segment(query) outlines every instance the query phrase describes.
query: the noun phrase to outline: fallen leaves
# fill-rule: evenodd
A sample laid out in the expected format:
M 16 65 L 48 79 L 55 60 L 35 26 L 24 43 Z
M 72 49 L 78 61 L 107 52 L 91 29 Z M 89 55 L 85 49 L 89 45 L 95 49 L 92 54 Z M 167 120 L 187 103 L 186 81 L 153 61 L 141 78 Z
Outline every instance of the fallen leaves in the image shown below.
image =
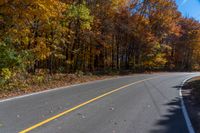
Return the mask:
M 57 74 L 53 75 L 45 75 L 45 80 L 44 78 L 42 83 L 41 81 L 38 85 L 35 80 L 34 82 L 31 75 L 23 82 L 27 82 L 27 86 L 25 88 L 19 89 L 12 89 L 9 91 L 2 91 L 0 94 L 0 99 L 17 96 L 31 93 L 36 92 L 47 90 L 60 87 L 67 86 L 71 85 L 76 84 L 82 83 L 90 81 L 99 80 L 107 78 L 111 78 L 113 76 L 105 76 L 87 75 L 83 75 L 83 76 L 72 74 Z

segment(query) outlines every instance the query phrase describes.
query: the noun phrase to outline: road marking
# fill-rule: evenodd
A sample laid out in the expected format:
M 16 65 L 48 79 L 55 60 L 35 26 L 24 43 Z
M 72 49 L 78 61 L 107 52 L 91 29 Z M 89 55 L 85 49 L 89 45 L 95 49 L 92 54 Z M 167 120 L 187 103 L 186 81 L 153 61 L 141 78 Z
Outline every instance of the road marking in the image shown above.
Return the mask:
M 32 130 L 41 126 L 50 122 L 51 121 L 52 121 L 60 117 L 78 109 L 86 105 L 95 101 L 111 94 L 118 91 L 130 86 L 136 84 L 146 81 L 157 78 L 158 77 L 160 76 L 156 76 L 152 78 L 149 78 L 142 80 L 126 85 L 125 85 L 121 87 L 111 91 L 103 94 L 90 100 L 78 105 L 74 107 L 59 114 L 49 118 L 34 125 L 30 127 L 19 132 L 20 133 L 26 133 L 32 131 Z
M 27 97 L 36 95 L 46 93 L 55 91 L 60 90 L 67 89 L 67 88 L 79 86 L 84 85 L 96 83 L 104 81 L 107 81 L 117 79 L 129 77 L 135 76 L 138 74 L 133 74 L 135 75 L 122 76 L 118 76 L 113 78 L 99 79 L 101 80 L 90 81 L 82 83 L 70 85 L 57 88 L 46 90 L 32 93 L 28 94 L 25 94 L 23 95 L 10 98 L 8 98 L 0 100 L 0 103 L 6 102 L 18 99 L 25 98 Z M 167 73 L 162 73 L 165 74 Z M 180 74 L 182 75 L 181 72 Z M 161 72 L 160 74 L 162 74 Z
M 189 80 L 195 76 L 191 76 L 193 77 L 188 78 L 183 81 L 179 90 L 179 93 L 181 101 L 182 110 L 184 118 L 186 122 L 187 127 L 189 131 L 189 133 L 195 133 L 195 131 L 193 127 L 190 119 L 188 113 L 183 99 L 182 90 L 183 85 Z

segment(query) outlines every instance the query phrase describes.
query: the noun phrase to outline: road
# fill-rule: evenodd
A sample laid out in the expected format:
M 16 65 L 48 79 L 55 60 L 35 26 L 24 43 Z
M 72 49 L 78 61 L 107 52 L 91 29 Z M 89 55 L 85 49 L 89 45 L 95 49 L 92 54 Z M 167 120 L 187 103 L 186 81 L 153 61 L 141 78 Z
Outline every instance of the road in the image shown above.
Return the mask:
M 179 88 L 182 81 L 197 74 L 198 73 L 157 73 L 155 74 L 138 74 L 131 76 L 126 76 L 113 79 L 92 82 L 85 84 L 78 85 L 36 94 L 0 101 L 0 133 L 14 133 L 19 132 L 24 133 L 28 132 L 33 133 L 188 133 L 188 129 L 184 117 L 182 113 L 179 92 Z

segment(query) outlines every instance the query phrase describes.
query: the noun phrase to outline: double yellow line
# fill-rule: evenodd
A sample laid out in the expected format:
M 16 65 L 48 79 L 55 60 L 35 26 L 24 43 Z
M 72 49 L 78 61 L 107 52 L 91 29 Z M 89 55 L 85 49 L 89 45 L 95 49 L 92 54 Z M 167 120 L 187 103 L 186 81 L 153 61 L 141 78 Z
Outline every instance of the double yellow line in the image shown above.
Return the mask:
M 132 85 L 140 83 L 146 81 L 157 78 L 157 76 L 155 77 L 146 79 L 135 82 L 121 87 L 116 89 L 103 94 L 90 100 L 80 104 L 74 107 L 63 112 L 59 114 L 49 118 L 34 125 L 30 127 L 19 132 L 20 133 L 26 133 L 32 131 L 32 130 L 52 121 L 60 117 L 69 113 L 82 107 L 97 100 L 109 95 L 113 93 L 123 89 Z

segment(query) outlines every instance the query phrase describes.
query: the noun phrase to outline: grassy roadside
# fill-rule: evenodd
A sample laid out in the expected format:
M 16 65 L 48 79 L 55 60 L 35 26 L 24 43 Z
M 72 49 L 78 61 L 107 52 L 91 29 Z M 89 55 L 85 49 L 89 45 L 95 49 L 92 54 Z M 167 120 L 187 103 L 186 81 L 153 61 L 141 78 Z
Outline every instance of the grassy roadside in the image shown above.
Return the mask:
M 0 99 L 3 99 L 16 96 L 27 94 L 31 93 L 36 92 L 47 90 L 59 87 L 61 87 L 75 84 L 87 82 L 97 80 L 107 79 L 115 77 L 117 77 L 117 75 L 98 75 L 86 74 L 88 75 L 82 74 L 55 74 L 51 75 L 47 74 L 44 75 L 38 74 L 36 75 L 30 75 L 26 77 L 27 78 L 23 80 L 23 86 L 22 84 L 18 85 L 16 85 L 17 87 L 10 89 L 1 88 L 0 91 Z
M 183 90 L 183 95 L 184 99 L 189 115 L 192 122 L 192 124 L 194 128 L 197 133 L 200 133 L 200 77 L 195 77 L 197 78 L 194 78 L 190 80 L 184 85 Z
M 77 84 L 91 81 L 100 80 L 118 77 L 119 76 L 136 74 L 137 73 L 128 70 L 122 71 L 102 71 L 91 73 L 87 72 L 87 73 L 80 71 L 77 72 L 72 74 L 60 73 L 49 74 L 49 72 L 44 69 L 38 69 L 34 74 L 26 73 L 13 76 L 6 84 L 2 85 L 0 83 L 0 99 L 3 99 L 11 97 L 18 96 L 35 92 L 38 92 L 55 88 Z M 155 72 L 142 72 L 145 73 L 157 73 Z

